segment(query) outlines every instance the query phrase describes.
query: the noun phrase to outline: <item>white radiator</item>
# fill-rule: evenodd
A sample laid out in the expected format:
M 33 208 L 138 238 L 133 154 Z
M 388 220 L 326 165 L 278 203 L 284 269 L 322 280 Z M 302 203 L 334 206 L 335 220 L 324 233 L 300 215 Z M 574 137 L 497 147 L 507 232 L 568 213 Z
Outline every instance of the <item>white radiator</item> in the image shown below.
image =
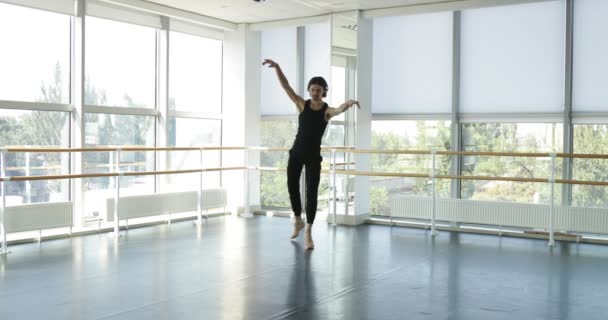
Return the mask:
M 437 205 L 436 220 L 478 224 L 548 229 L 550 209 L 549 205 L 526 204 L 453 199 L 437 199 Z M 554 206 L 554 231 L 570 231 L 594 233 L 608 233 L 608 209 L 601 209 Z M 390 198 L 390 207 L 393 217 L 397 217 L 421 219 L 430 219 L 432 212 L 432 199 L 428 198 L 405 196 L 395 196 Z
M 181 212 L 197 211 L 197 202 L 198 192 L 194 191 L 188 191 L 186 192 L 162 193 L 146 195 L 130 196 L 121 197 L 119 201 L 119 219 L 129 219 Z M 203 190 L 202 199 L 202 209 L 207 209 L 225 207 L 227 198 L 225 189 L 209 189 Z M 114 198 L 107 198 L 107 221 L 114 221 Z
M 7 233 L 39 230 L 66 227 L 71 227 L 73 224 L 73 214 L 72 210 L 73 206 L 72 202 L 57 202 L 55 203 L 46 203 L 11 206 L 6 207 L 5 216 L 5 225 Z

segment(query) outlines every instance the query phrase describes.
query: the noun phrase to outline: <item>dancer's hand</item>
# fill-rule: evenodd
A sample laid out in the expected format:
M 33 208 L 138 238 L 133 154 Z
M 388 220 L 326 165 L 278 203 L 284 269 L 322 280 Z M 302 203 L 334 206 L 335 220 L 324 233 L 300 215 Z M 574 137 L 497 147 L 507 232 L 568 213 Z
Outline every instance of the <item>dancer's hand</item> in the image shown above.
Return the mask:
M 358 109 L 360 109 L 360 106 L 358 101 L 354 100 L 349 100 L 344 103 L 345 104 L 346 104 L 348 108 L 350 108 L 355 105 L 357 105 Z
M 269 68 L 278 68 L 279 66 L 279 64 L 274 61 L 270 59 L 264 59 L 264 61 L 262 63 L 263 66 L 267 64 Z

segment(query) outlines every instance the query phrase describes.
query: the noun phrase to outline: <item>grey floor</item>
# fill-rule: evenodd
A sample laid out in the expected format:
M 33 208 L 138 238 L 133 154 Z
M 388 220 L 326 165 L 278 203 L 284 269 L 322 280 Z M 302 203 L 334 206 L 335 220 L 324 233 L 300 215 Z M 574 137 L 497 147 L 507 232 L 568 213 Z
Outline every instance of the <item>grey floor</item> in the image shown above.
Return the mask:
M 316 250 L 304 252 L 302 237 L 294 242 L 288 240 L 291 229 L 290 219 L 277 217 L 238 218 L 211 218 L 201 230 L 190 221 L 129 230 L 116 241 L 108 234 L 103 234 L 12 246 L 10 255 L 0 257 L 0 319 L 347 319 L 608 319 L 608 246 L 559 242 L 554 249 L 547 247 L 546 241 L 442 232 L 434 238 L 423 230 L 371 225 L 332 228 L 319 221 L 315 226 Z

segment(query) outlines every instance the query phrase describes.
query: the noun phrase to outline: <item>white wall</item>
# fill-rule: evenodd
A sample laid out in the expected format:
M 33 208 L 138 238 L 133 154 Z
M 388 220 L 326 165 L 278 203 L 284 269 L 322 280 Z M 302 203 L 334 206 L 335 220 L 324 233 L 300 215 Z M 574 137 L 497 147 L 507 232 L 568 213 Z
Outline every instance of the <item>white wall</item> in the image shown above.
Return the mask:
M 371 145 L 371 138 L 372 76 L 373 49 L 371 45 L 373 38 L 373 24 L 371 19 L 366 19 L 360 16 L 358 23 L 358 49 L 357 56 L 358 60 L 357 77 L 357 95 L 361 108 L 357 110 L 356 117 L 356 128 L 355 132 L 356 136 L 355 147 L 361 149 L 369 149 Z M 370 210 L 370 178 L 365 176 L 357 176 L 355 180 L 355 215 L 369 214 Z M 357 154 L 355 160 L 357 171 L 370 171 L 370 154 Z

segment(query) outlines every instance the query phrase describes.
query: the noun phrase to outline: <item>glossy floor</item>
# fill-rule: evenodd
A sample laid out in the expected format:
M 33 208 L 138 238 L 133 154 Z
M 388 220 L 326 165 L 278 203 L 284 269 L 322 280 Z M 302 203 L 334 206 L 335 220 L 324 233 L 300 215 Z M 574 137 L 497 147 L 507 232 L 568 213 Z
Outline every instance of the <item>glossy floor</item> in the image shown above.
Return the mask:
M 288 241 L 292 226 L 289 219 L 276 217 L 236 218 L 212 218 L 200 229 L 190 221 L 129 230 L 116 241 L 110 234 L 103 234 L 12 246 L 10 254 L 0 257 L 0 319 L 420 319 L 608 319 L 608 246 L 559 242 L 555 248 L 547 247 L 546 241 L 444 232 L 433 238 L 423 230 L 371 225 L 330 227 L 319 221 L 313 230 L 317 249 L 311 252 L 304 251 L 302 235 L 297 241 Z

